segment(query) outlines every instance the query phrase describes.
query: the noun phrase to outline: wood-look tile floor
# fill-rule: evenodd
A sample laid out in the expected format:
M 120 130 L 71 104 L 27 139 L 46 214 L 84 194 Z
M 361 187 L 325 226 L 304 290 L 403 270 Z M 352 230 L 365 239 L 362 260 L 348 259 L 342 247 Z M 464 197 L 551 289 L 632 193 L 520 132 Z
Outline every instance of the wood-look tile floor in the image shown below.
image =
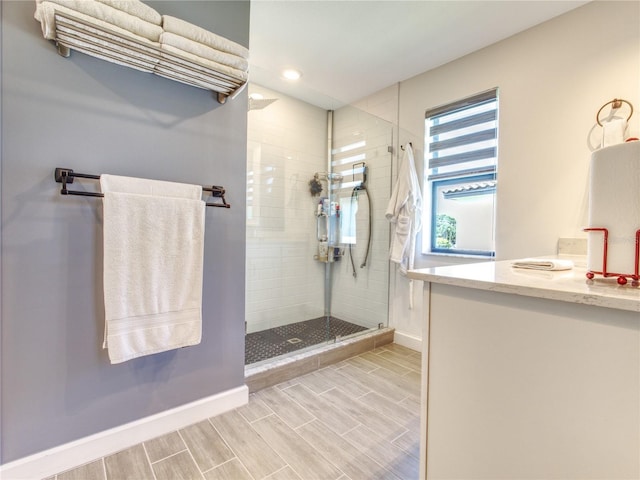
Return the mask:
M 57 480 L 175 480 L 179 479 L 220 480 L 290 480 L 337 480 L 418 479 L 419 472 L 420 354 L 395 344 L 390 344 L 314 372 L 252 394 L 247 405 L 60 474 L 50 478 Z

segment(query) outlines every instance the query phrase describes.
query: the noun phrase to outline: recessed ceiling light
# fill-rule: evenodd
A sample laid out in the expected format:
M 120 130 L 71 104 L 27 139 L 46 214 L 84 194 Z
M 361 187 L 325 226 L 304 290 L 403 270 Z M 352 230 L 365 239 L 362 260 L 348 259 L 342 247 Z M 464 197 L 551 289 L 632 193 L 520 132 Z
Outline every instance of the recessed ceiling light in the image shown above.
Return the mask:
M 301 72 L 298 71 L 294 69 L 287 69 L 282 72 L 283 77 L 288 80 L 293 80 L 293 81 L 297 80 L 302 76 Z

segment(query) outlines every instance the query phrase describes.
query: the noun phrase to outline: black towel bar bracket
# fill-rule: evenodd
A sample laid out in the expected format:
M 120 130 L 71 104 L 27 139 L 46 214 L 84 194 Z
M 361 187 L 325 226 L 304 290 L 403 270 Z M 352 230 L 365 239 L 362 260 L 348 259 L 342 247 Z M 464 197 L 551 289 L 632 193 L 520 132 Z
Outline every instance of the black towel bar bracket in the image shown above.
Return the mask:
M 85 174 L 75 172 L 71 169 L 57 167 L 54 172 L 54 178 L 57 183 L 62 183 L 62 187 L 60 193 L 62 195 L 71 195 L 97 197 L 104 197 L 103 193 L 95 192 L 87 192 L 67 189 L 67 185 L 73 183 L 75 178 L 83 178 L 95 180 L 100 180 L 100 175 Z M 213 203 L 209 202 L 205 203 L 206 206 L 215 207 L 230 208 L 230 204 L 227 203 L 224 196 L 226 192 L 222 186 L 202 186 L 203 191 L 208 193 L 209 198 L 212 197 L 221 199 L 222 203 Z

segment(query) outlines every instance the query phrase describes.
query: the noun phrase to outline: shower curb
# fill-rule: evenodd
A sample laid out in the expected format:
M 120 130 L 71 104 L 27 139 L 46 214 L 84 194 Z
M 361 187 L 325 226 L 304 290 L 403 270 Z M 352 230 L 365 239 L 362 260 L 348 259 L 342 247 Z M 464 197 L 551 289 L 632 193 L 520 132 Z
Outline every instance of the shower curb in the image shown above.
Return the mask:
M 395 328 L 383 328 L 335 343 L 330 344 L 284 358 L 255 366 L 246 366 L 245 371 L 245 381 L 250 393 L 281 383 L 325 367 L 384 345 L 393 343 Z

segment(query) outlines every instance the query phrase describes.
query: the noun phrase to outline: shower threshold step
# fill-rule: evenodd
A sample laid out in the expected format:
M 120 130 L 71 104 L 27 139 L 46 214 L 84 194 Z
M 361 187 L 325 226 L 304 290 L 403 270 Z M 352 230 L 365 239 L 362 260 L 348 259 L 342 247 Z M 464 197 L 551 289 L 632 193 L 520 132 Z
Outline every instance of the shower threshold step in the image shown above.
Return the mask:
M 300 376 L 390 343 L 394 342 L 394 329 L 387 327 L 375 330 L 334 343 L 323 345 L 268 362 L 262 362 L 258 364 L 245 366 L 245 382 L 251 393 Z

